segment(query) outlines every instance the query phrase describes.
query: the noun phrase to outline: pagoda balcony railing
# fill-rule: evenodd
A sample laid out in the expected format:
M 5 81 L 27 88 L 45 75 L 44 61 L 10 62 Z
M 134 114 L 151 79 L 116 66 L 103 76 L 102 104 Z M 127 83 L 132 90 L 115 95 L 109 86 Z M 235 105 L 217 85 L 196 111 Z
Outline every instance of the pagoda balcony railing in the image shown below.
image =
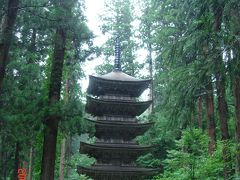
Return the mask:
M 116 164 L 112 163 L 97 162 L 93 165 L 98 166 L 116 166 Z M 136 166 L 135 162 L 130 162 L 132 163 L 121 163 L 117 166 L 126 167 L 136 167 Z
M 110 143 L 125 144 L 136 144 L 133 140 L 127 141 L 123 139 L 97 139 L 96 142 L 99 143 Z
M 102 120 L 117 121 L 125 121 L 132 122 L 136 122 L 136 118 L 134 117 L 135 118 L 131 117 L 117 116 L 111 116 L 105 115 L 103 116 L 98 116 L 97 115 L 96 120 Z
M 98 97 L 100 98 L 99 99 L 107 100 L 111 100 L 115 101 L 116 100 L 127 101 L 132 102 L 136 102 L 137 100 L 135 97 L 125 96 L 109 95 L 102 95 Z

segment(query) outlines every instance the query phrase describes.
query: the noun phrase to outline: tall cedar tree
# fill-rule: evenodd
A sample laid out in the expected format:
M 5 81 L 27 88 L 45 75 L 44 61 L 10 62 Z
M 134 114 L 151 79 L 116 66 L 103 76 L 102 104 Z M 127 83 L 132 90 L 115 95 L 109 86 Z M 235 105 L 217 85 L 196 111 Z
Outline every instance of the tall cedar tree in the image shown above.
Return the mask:
M 214 115 L 214 101 L 213 90 L 213 86 L 211 80 L 210 81 L 209 79 L 208 84 L 206 87 L 206 94 L 205 98 L 206 104 L 206 114 L 207 124 L 207 128 L 209 139 L 209 145 L 208 150 L 210 154 L 212 154 L 216 147 L 216 127 Z
M 148 52 L 147 59 L 146 61 L 148 65 L 149 75 L 152 80 L 151 84 L 150 85 L 150 91 L 149 95 L 152 100 L 152 103 L 150 107 L 150 112 L 152 112 L 154 108 L 154 82 L 153 78 L 154 74 L 153 73 L 154 69 L 153 58 L 154 47 L 153 43 L 154 23 L 154 15 L 156 7 L 154 5 L 156 4 L 151 1 L 152 0 L 149 0 L 142 2 L 141 6 L 143 13 L 140 19 L 141 22 L 140 25 L 139 29 L 142 42 L 142 43 L 144 47 Z
M 58 122 L 60 117 L 56 115 L 51 115 L 46 118 L 45 121 L 44 137 L 43 150 L 42 166 L 41 175 L 41 180 L 53 180 L 54 178 L 55 157 L 56 149 L 56 144 L 58 128 Z M 66 30 L 62 27 L 58 27 L 56 31 L 56 33 L 54 45 L 54 52 L 52 64 L 51 76 L 50 80 L 49 93 L 48 97 L 49 99 L 49 104 L 52 105 L 56 104 L 60 99 L 61 82 L 62 78 L 62 73 L 64 58 L 65 47 L 66 37 Z
M 229 11 L 227 15 L 227 21 L 229 21 L 225 23 L 229 24 L 229 30 L 230 32 L 229 37 L 233 37 L 230 40 L 229 44 L 233 53 L 232 62 L 232 66 L 231 70 L 232 70 L 233 92 L 235 99 L 235 123 L 237 148 L 236 151 L 236 169 L 237 177 L 240 177 L 240 42 L 238 37 L 240 36 L 240 24 L 239 20 L 240 16 L 240 5 L 239 1 L 233 0 L 228 2 Z
M 52 62 L 52 65 L 50 81 L 48 98 L 50 106 L 54 106 L 60 99 L 60 95 L 62 78 L 64 58 L 66 41 L 66 27 L 64 27 L 62 23 L 57 27 L 56 31 L 54 43 L 54 50 Z M 55 159 L 56 149 L 57 134 L 58 130 L 58 125 L 60 117 L 59 116 L 55 114 L 56 115 L 49 115 L 45 120 L 44 138 L 43 149 L 43 153 L 41 171 L 41 180 L 53 180 L 54 178 Z M 66 2 L 64 0 L 59 2 L 58 6 L 66 10 L 67 7 L 65 6 Z
M 216 35 L 213 37 L 215 37 L 214 41 L 215 41 L 214 45 L 215 55 L 213 60 L 214 60 L 215 67 L 216 87 L 217 91 L 218 107 L 218 111 L 220 120 L 220 124 L 222 139 L 224 142 L 223 152 L 224 166 L 224 178 L 227 179 L 231 176 L 232 172 L 231 162 L 231 158 L 227 142 L 230 138 L 228 128 L 228 119 L 227 114 L 228 110 L 225 93 L 225 66 L 223 60 L 221 48 L 221 42 L 220 44 L 221 37 L 219 37 L 220 31 L 221 33 L 222 18 L 223 14 L 224 2 L 214 1 L 213 8 L 214 20 L 213 27 L 214 25 L 213 30 Z
M 2 87 L 2 85 L 5 74 L 5 71 L 7 63 L 10 45 L 12 40 L 13 28 L 16 20 L 18 9 L 19 4 L 19 0 L 8 0 L 7 5 L 6 12 L 3 16 L 1 20 L 2 23 L 0 25 L 0 90 Z

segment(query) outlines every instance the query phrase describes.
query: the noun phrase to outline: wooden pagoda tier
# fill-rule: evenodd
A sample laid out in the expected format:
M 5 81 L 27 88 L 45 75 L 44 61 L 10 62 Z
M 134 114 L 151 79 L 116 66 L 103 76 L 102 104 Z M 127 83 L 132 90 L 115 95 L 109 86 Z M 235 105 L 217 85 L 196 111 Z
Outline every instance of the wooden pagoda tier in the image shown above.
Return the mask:
M 153 146 L 145 146 L 139 145 L 133 140 L 138 136 L 144 134 L 152 125 L 152 123 L 139 123 L 136 117 L 142 114 L 150 105 L 152 101 L 151 100 L 142 102 L 137 100 L 136 93 L 134 97 L 130 92 L 130 87 L 123 91 L 127 94 L 121 94 L 122 92 L 112 90 L 107 93 L 98 96 L 92 94 L 87 96 L 87 101 L 85 111 L 93 117 L 87 120 L 95 125 L 95 135 L 97 139 L 94 144 L 90 144 L 82 142 L 80 144 L 80 153 L 88 154 L 96 159 L 96 163 L 90 167 L 86 167 L 78 166 L 78 173 L 82 173 L 91 177 L 95 180 L 139 180 L 145 177 L 149 177 L 161 171 L 158 169 L 144 168 L 136 166 L 135 162 L 138 157 L 152 150 Z M 110 88 L 118 85 L 115 81 L 110 81 L 114 84 L 109 84 Z M 144 90 L 141 85 L 137 88 L 140 88 L 139 92 Z M 122 86 L 128 86 L 121 81 Z M 145 84 L 145 81 L 141 82 Z
M 161 170 L 163 169 L 142 168 L 130 166 L 122 166 L 104 165 L 94 165 L 90 167 L 88 167 L 78 166 L 78 173 L 81 174 L 85 174 L 92 177 L 95 180 L 138 180 L 142 179 L 142 177 L 150 177 L 148 178 L 146 179 L 151 179 L 150 176 L 151 176 L 157 172 L 163 171 Z
M 148 101 L 138 102 L 135 100 L 130 99 L 132 98 L 128 98 L 124 99 L 121 95 L 118 100 L 118 96 L 110 96 L 99 98 L 94 98 L 90 96 L 87 96 L 87 103 L 85 109 L 86 112 L 94 116 L 113 115 L 121 115 L 127 117 L 133 117 L 141 115 L 150 105 L 153 101 Z
M 133 165 L 134 166 L 133 162 L 141 155 L 143 155 L 152 150 L 154 148 L 151 146 L 142 146 L 135 143 L 116 143 L 98 142 L 94 144 L 90 144 L 82 142 L 80 144 L 80 152 L 86 154 L 90 155 L 96 159 L 98 163 L 103 164 L 109 164 L 119 166 L 129 165 Z
M 145 80 L 138 79 L 128 75 L 121 71 L 113 71 L 105 75 L 99 76 L 89 76 L 89 85 L 87 91 L 88 94 L 92 94 L 94 96 L 99 96 L 107 94 L 116 94 L 126 96 L 135 97 L 139 97 L 142 93 L 149 85 L 151 81 L 151 79 Z
M 86 120 L 90 122 L 95 124 L 95 131 L 96 129 L 95 136 L 101 141 L 106 141 L 110 139 L 117 139 L 121 142 L 126 141 L 126 142 L 130 142 L 137 136 L 144 134 L 153 124 L 154 123 L 137 123 L 137 121 L 135 120 L 130 121 L 130 122 L 125 119 L 125 121 L 118 121 L 117 122 L 118 118 L 115 118 L 115 120 L 97 120 L 87 119 L 86 117 Z M 110 119 L 114 119 L 113 117 Z

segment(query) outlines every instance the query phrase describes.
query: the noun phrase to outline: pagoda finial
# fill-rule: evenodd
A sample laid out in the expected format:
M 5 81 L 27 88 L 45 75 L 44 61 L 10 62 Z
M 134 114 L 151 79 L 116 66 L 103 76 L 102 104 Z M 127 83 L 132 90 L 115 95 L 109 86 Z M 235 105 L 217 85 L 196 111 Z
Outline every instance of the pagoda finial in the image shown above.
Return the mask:
M 119 36 L 117 36 L 115 42 L 115 54 L 114 69 L 116 71 L 122 71 L 120 57 L 121 52 L 120 47 L 120 43 Z

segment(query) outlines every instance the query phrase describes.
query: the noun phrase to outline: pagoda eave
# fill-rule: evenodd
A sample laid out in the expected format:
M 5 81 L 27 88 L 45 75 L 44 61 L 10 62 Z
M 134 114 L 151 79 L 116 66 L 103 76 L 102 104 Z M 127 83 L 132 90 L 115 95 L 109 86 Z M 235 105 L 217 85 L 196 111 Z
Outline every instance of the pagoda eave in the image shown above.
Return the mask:
M 145 128 L 147 129 L 151 127 L 154 123 L 150 122 L 146 123 L 136 123 L 138 122 L 134 123 L 125 121 L 127 122 L 121 122 L 117 121 L 117 122 L 109 120 L 93 120 L 88 118 L 84 118 L 88 121 L 95 124 L 95 125 L 107 127 L 109 126 L 110 127 L 115 127 L 115 126 L 124 128 L 128 127 L 129 128 Z
M 119 177 L 122 177 L 127 176 L 128 178 L 133 177 L 138 178 L 136 177 L 148 176 L 152 176 L 163 171 L 163 169 L 161 168 L 144 168 L 132 166 L 118 166 L 100 165 L 94 165 L 90 167 L 78 166 L 78 173 L 81 174 L 85 174 L 92 177 L 102 177 L 100 176 L 106 177 L 106 175 L 112 177 L 116 177 L 116 179 L 122 179 Z
M 111 134 L 111 137 L 117 139 L 121 137 L 125 140 L 131 141 L 132 140 L 138 136 L 143 134 L 154 124 L 152 123 L 140 123 L 134 122 L 136 123 L 130 122 L 130 123 L 126 121 L 124 122 L 118 122 L 102 120 L 97 120 L 85 119 L 89 122 L 95 124 L 95 131 L 96 129 L 95 135 L 96 137 L 101 139 L 105 139 L 109 138 L 109 134 Z
M 85 109 L 86 112 L 94 116 L 101 116 L 105 115 L 109 113 L 109 110 L 112 114 L 113 115 L 120 115 L 122 114 L 126 116 L 132 116 L 132 117 L 141 115 L 150 105 L 152 102 L 151 100 L 147 101 L 134 102 L 128 101 L 117 101 L 113 100 L 99 99 L 88 96 L 87 97 L 87 103 Z
M 135 144 L 130 143 L 128 144 L 118 143 L 120 144 L 114 143 L 100 143 L 90 144 L 81 142 L 80 145 L 80 153 L 87 154 L 93 157 L 98 161 L 96 162 L 110 162 L 113 164 L 117 165 L 124 164 L 128 164 L 134 161 L 141 155 L 143 155 L 152 150 L 153 150 L 153 146 L 142 146 Z
M 144 90 L 148 87 L 151 81 L 151 79 L 144 80 L 128 81 L 122 81 L 111 79 L 106 79 L 99 77 L 89 75 L 89 85 L 87 91 L 88 94 L 96 95 L 97 96 L 107 94 L 111 94 L 115 93 L 124 95 L 126 93 L 133 97 L 137 97 L 141 95 Z
M 105 151 L 117 151 L 115 152 L 123 151 L 128 152 L 132 151 L 137 152 L 137 151 L 142 152 L 148 151 L 153 149 L 155 147 L 151 146 L 143 146 L 135 144 L 131 144 L 113 143 L 101 143 L 89 144 L 84 142 L 80 142 L 80 152 L 85 153 L 87 153 L 89 151 L 98 151 L 96 150 Z

